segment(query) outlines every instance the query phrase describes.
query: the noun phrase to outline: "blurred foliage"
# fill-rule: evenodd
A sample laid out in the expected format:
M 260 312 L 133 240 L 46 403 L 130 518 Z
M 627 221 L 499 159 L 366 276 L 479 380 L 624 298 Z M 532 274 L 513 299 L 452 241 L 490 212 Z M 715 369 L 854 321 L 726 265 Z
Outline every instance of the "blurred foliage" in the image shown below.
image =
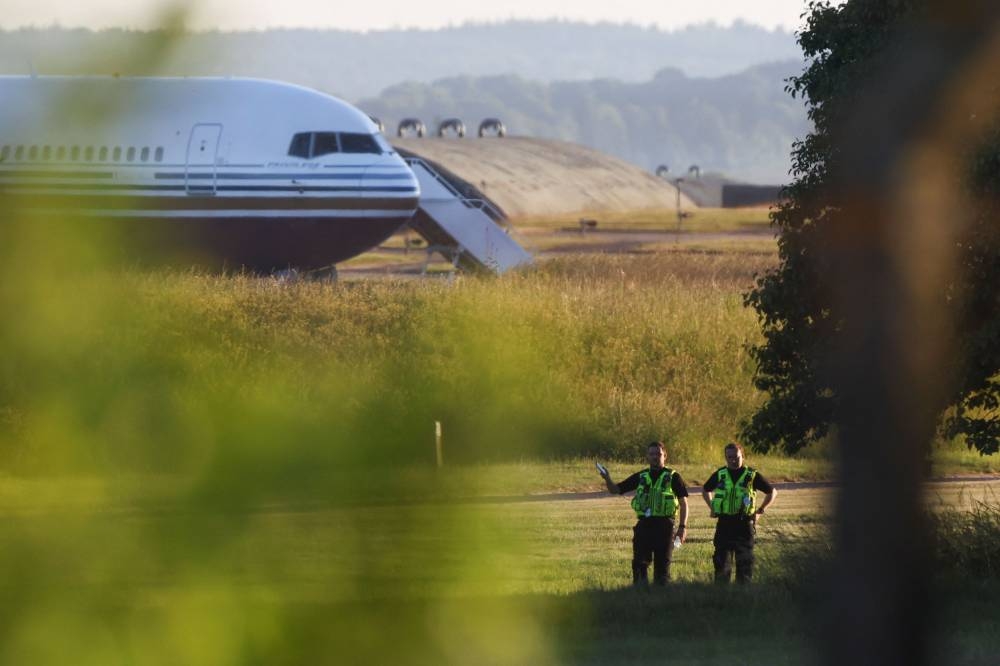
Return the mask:
M 831 175 L 839 167 L 841 138 L 835 133 L 871 78 L 875 63 L 894 58 L 894 38 L 907 20 L 925 7 L 924 0 L 878 0 L 831 5 L 827 2 L 810 2 L 806 28 L 798 37 L 810 64 L 802 74 L 789 80 L 789 93 L 806 98 L 815 130 L 793 149 L 795 183 L 785 188 L 786 198 L 771 218 L 779 230 L 779 267 L 762 277 L 744 299 L 757 312 L 765 341 L 750 350 L 757 365 L 754 383 L 768 398 L 743 428 L 743 437 L 759 451 L 780 450 L 790 454 L 825 437 L 837 419 L 837 398 L 821 368 L 837 339 L 843 320 L 832 302 L 832 286 L 826 281 L 835 259 L 825 248 L 823 231 L 838 221 L 839 209 L 831 189 Z M 994 286 L 1000 278 L 1000 233 L 997 222 L 996 187 L 1000 144 L 995 137 L 983 137 L 980 144 L 971 148 L 956 146 L 956 150 L 968 150 L 969 174 L 955 174 L 979 201 L 975 226 L 962 232 L 959 251 L 959 270 L 952 283 L 941 286 L 941 316 L 953 316 L 958 324 L 959 387 L 952 397 L 953 407 L 945 416 L 943 432 L 948 437 L 964 437 L 967 444 L 984 454 L 997 452 L 1000 441 L 1000 383 L 1000 297 Z
M 144 269 L 121 225 L 81 216 L 44 212 L 54 204 L 0 195 L 0 482 L 6 499 L 0 503 L 0 568 L 5 609 L 0 614 L 0 664 L 117 664 L 357 663 L 383 656 L 399 663 L 523 663 L 549 660 L 530 608 L 516 599 L 454 602 L 469 597 L 497 572 L 478 563 L 502 529 L 493 516 L 470 515 L 448 502 L 417 506 L 405 502 L 436 482 L 433 474 L 405 475 L 403 463 L 433 460 L 432 420 L 446 383 L 422 391 L 420 369 L 406 357 L 412 329 L 421 324 L 420 299 L 391 299 L 374 288 L 298 285 L 244 275 L 228 277 Z M 77 114 L 75 124 L 112 122 L 118 109 L 86 108 L 67 99 L 60 112 Z M 489 405 L 508 380 L 501 370 L 495 387 L 480 377 L 462 377 L 467 389 Z M 459 352 L 476 364 L 481 337 Z M 413 569 L 434 571 L 432 595 Z M 518 560 L 514 552 L 505 570 L 514 572 Z M 481 437 L 495 445 L 503 433 Z
M 530 607 L 516 599 L 455 602 L 442 588 L 467 598 L 497 571 L 476 565 L 483 550 L 504 533 L 492 516 L 471 515 L 445 504 L 418 507 L 401 500 L 434 483 L 433 475 L 405 477 L 401 463 L 433 458 L 427 418 L 449 387 L 413 384 L 418 366 L 407 361 L 406 347 L 421 320 L 419 299 L 389 302 L 371 286 L 284 285 L 268 278 L 153 273 L 104 267 L 117 242 L 81 220 L 52 221 L 6 209 L 0 253 L 0 460 L 5 488 L 20 477 L 26 501 L 1 505 L 0 562 L 5 609 L 0 615 L 0 664 L 97 664 L 356 663 L 378 656 L 400 663 L 520 663 L 549 661 Z M 488 380 L 462 376 L 459 387 L 489 404 L 507 380 L 501 371 Z M 411 569 L 431 569 L 442 583 L 430 597 Z M 473 362 L 482 339 L 458 353 Z M 504 433 L 481 438 L 496 445 Z
M 949 288 L 947 294 L 950 302 L 954 303 L 962 335 L 957 356 L 962 364 L 953 410 L 946 415 L 943 432 L 950 437 L 964 437 L 969 447 L 984 453 L 1000 452 L 1000 293 L 996 286 L 1000 281 L 1000 118 L 996 118 L 990 131 L 980 144 L 969 150 L 967 181 L 977 205 L 976 213 L 959 243 L 959 252 L 962 274 Z

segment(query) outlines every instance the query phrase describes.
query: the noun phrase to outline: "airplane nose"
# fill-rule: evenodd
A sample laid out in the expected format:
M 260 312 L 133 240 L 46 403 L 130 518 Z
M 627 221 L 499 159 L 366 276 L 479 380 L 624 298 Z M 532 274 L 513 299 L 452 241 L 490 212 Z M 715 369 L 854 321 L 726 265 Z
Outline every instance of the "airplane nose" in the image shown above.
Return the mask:
M 382 207 L 399 211 L 406 209 L 411 214 L 416 210 L 419 200 L 419 185 L 414 174 L 397 154 L 383 156 L 365 169 L 362 173 L 360 184 L 363 197 L 372 203 L 365 208 L 374 211 Z

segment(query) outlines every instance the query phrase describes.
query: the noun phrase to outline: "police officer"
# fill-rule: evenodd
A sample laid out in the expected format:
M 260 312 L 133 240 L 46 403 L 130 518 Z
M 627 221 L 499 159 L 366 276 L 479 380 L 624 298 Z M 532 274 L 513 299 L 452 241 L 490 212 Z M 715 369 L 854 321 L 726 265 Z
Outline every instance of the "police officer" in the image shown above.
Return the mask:
M 757 520 L 774 500 L 777 493 L 771 484 L 756 470 L 744 465 L 744 452 L 741 444 L 729 443 L 725 447 L 726 466 L 719 469 L 709 477 L 703 486 L 703 497 L 710 510 L 710 515 L 718 520 L 713 542 L 715 548 L 713 559 L 716 582 L 729 583 L 732 571 L 731 560 L 735 558 L 737 583 L 748 583 L 752 579 L 754 559 L 753 551 Z M 756 500 L 757 490 L 766 494 L 763 502 L 758 506 Z
M 650 469 L 637 472 L 618 484 L 614 483 L 606 469 L 599 467 L 601 475 L 604 479 L 609 493 L 620 495 L 635 490 L 631 504 L 639 520 L 633 529 L 633 558 L 632 562 L 633 584 L 640 586 L 648 586 L 648 567 L 652 560 L 655 584 L 664 585 L 669 581 L 675 522 L 677 518 L 677 536 L 681 542 L 685 542 L 688 510 L 688 493 L 684 482 L 679 473 L 665 466 L 666 452 L 663 443 L 656 441 L 647 445 L 647 458 Z

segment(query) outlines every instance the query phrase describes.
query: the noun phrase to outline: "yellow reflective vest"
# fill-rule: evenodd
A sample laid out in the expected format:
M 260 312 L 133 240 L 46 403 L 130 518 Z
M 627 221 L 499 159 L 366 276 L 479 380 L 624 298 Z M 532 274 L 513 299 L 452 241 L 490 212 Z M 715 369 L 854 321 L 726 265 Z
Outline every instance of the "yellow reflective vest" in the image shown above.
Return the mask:
M 719 515 L 731 515 L 752 516 L 756 510 L 756 492 L 753 487 L 754 480 L 757 473 L 753 468 L 746 467 L 740 477 L 734 481 L 728 467 L 723 467 L 716 472 L 718 484 L 715 490 L 711 504 L 713 512 Z
M 640 480 L 631 504 L 638 517 L 674 517 L 678 511 L 679 504 L 672 488 L 672 480 L 675 473 L 671 468 L 665 468 L 654 484 L 650 471 L 646 470 L 640 473 Z

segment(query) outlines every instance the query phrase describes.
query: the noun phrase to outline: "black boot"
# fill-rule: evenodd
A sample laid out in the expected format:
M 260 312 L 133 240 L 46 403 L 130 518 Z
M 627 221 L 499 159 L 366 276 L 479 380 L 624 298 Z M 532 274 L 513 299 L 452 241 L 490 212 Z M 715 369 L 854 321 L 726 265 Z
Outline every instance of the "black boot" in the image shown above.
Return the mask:
M 639 588 L 648 588 L 649 584 L 648 573 L 648 564 L 633 561 L 632 565 L 633 581 L 633 586 Z

